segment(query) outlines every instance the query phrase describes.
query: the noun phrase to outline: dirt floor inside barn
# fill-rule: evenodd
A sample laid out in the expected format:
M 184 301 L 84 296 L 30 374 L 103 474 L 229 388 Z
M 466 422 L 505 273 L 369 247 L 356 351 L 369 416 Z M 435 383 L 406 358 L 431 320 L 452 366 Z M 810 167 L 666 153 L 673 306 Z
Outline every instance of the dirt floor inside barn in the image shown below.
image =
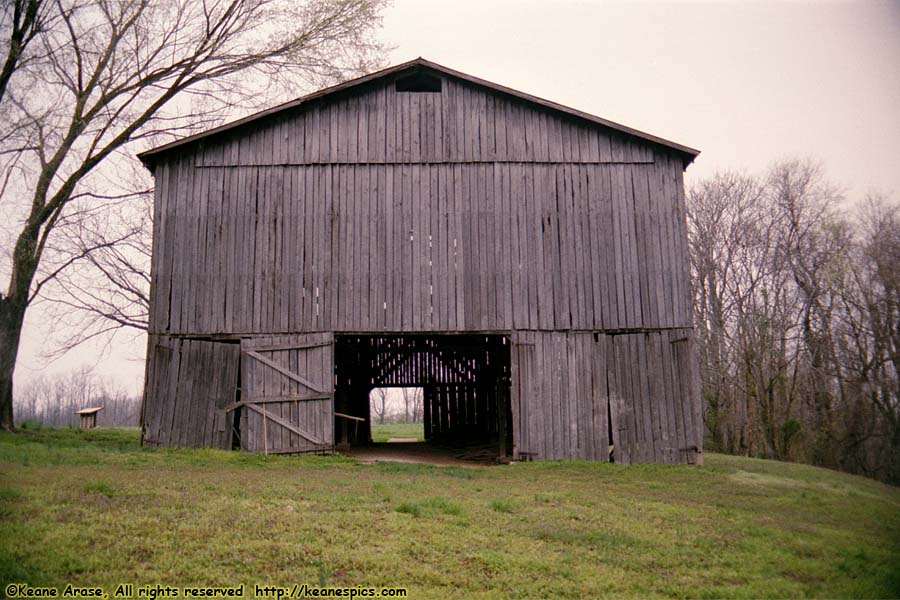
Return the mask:
M 393 438 L 385 442 L 341 450 L 341 453 L 367 464 L 387 461 L 392 462 L 413 463 L 443 466 L 483 467 L 502 464 L 498 457 L 499 453 L 497 445 L 477 445 L 473 446 L 457 445 L 445 445 L 419 441 L 414 438 Z

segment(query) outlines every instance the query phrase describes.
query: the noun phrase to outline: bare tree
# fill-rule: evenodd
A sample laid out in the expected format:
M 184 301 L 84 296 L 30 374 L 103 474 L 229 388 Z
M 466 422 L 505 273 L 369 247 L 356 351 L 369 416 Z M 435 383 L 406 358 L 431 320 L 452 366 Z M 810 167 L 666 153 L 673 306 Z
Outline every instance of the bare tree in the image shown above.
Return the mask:
M 833 327 L 834 350 L 830 353 L 839 374 L 842 405 L 847 407 L 837 428 L 840 454 L 839 467 L 896 483 L 900 482 L 900 204 L 879 195 L 869 195 L 861 208 L 848 268 L 841 269 L 835 323 Z
M 152 195 L 149 189 L 106 197 L 102 211 L 86 214 L 77 223 L 57 231 L 58 243 L 70 255 L 84 256 L 77 269 L 66 269 L 57 275 L 52 286 L 45 289 L 43 296 L 47 306 L 45 311 L 57 334 L 53 345 L 49 345 L 44 354 L 51 358 L 57 358 L 84 342 L 96 338 L 105 338 L 122 330 L 128 330 L 136 333 L 145 331 L 148 324 L 150 279 L 149 270 L 152 247 Z M 131 184 L 130 189 L 139 189 L 140 174 L 134 173 L 128 180 Z
M 753 432 L 742 426 L 746 406 L 738 402 L 734 380 L 730 375 L 737 367 L 738 357 L 735 353 L 735 334 L 742 310 L 758 285 L 760 273 L 759 267 L 768 251 L 767 237 L 758 235 L 765 227 L 764 215 L 761 209 L 762 187 L 754 178 L 734 173 L 722 173 L 693 187 L 688 193 L 689 207 L 688 219 L 695 298 L 694 309 L 706 401 L 705 420 L 715 448 L 733 451 L 746 448 L 753 444 Z
M 419 387 L 414 389 L 412 401 L 412 423 L 421 423 L 423 420 L 423 388 Z
M 412 392 L 413 388 L 405 387 L 401 389 L 404 407 L 403 423 L 410 423 L 410 407 L 413 393 Z
M 706 402 L 705 420 L 714 448 L 736 453 L 780 455 L 779 427 L 785 405 L 790 404 L 792 389 L 788 384 L 794 331 L 791 325 L 796 305 L 778 250 L 780 223 L 765 185 L 755 178 L 726 172 L 689 190 L 689 228 L 695 296 L 695 318 Z
M 404 406 L 404 410 L 403 423 L 417 423 L 421 421 L 422 405 L 422 388 L 418 387 L 405 387 L 401 389 Z
M 388 392 L 387 388 L 380 387 L 382 388 L 375 388 L 371 396 L 371 404 L 373 416 L 377 417 L 377 422 L 381 425 L 385 424 L 385 420 L 388 413 L 387 400 L 388 396 Z
M 725 172 L 695 185 L 688 193 L 688 218 L 696 327 L 708 445 L 713 449 L 734 453 L 803 461 L 864 474 L 895 482 L 900 481 L 900 385 L 897 378 L 900 308 L 900 208 L 883 198 L 869 198 L 855 216 L 839 212 L 840 190 L 827 182 L 820 167 L 810 162 L 792 160 L 776 164 L 764 178 Z
M 841 198 L 838 190 L 826 182 L 820 166 L 807 161 L 790 160 L 776 165 L 770 173 L 768 187 L 774 209 L 782 222 L 779 250 L 797 292 L 800 303 L 800 330 L 808 363 L 805 370 L 809 378 L 804 382 L 810 390 L 808 398 L 815 416 L 814 429 L 817 435 L 813 451 L 820 456 L 814 462 L 821 463 L 828 462 L 825 458 L 833 439 L 830 418 L 834 396 L 833 384 L 826 371 L 826 364 L 834 364 L 833 357 L 829 355 L 833 345 L 829 298 L 830 287 L 834 280 L 829 276 L 836 261 L 844 254 L 850 238 L 837 232 L 845 226 L 838 222 L 833 211 L 835 205 Z
M 61 229 L 79 226 L 85 215 L 99 210 L 109 199 L 94 186 L 103 166 L 124 155 L 123 148 L 131 142 L 169 139 L 219 122 L 236 103 L 297 86 L 299 82 L 333 81 L 348 73 L 369 70 L 380 58 L 382 49 L 372 36 L 385 0 L 311 0 L 302 4 L 286 0 L 225 0 L 217 3 L 186 0 L 15 0 L 0 7 L 0 27 L 7 50 L 0 85 L 0 197 L 12 253 L 0 265 L 10 280 L 0 300 L 0 428 L 13 429 L 13 377 L 25 313 L 44 288 L 74 264 L 84 262 L 97 248 L 68 252 L 58 244 Z
M 31 43 L 36 37 L 47 25 L 48 14 L 43 10 L 43 0 L 14 0 L 10 3 L 5 5 L 0 17 L 0 31 L 6 44 L 6 57 L 0 75 L 0 98 L 4 97 L 9 82 L 13 74 L 23 65 L 27 63 L 29 55 L 26 51 Z

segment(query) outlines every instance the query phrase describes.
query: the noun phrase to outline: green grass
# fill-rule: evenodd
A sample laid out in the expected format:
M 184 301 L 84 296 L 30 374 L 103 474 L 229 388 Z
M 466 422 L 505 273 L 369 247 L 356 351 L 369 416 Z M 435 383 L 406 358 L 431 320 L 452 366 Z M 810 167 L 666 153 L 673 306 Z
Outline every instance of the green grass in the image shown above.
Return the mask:
M 900 597 L 900 490 L 867 479 L 805 466 L 708 454 L 704 467 L 555 462 L 468 469 L 393 463 L 362 465 L 340 456 L 270 457 L 211 450 L 141 450 L 136 430 L 43 429 L 14 435 L 0 433 L 0 582 L 22 581 L 35 585 L 102 585 L 109 590 L 117 583 L 188 585 L 278 584 L 406 586 L 412 598 L 759 597 Z
M 515 507 L 514 503 L 507 500 L 494 500 L 490 505 L 492 509 L 498 512 L 503 513 L 511 513 L 515 512 Z
M 398 424 L 372 425 L 372 437 L 374 442 L 385 442 L 391 438 L 414 438 L 420 441 L 424 441 L 424 424 L 418 424 L 400 423 Z

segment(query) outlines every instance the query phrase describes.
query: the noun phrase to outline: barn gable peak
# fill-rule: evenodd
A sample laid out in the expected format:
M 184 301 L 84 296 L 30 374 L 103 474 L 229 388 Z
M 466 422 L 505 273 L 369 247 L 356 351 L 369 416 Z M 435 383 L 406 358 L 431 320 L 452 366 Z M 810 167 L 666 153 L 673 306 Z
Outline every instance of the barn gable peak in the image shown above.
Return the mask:
M 685 167 L 693 161 L 700 152 L 696 149 L 572 108 L 473 76 L 418 57 L 413 60 L 329 87 L 200 133 L 185 137 L 138 154 L 139 158 L 147 168 L 152 170 L 157 163 L 173 151 L 180 151 L 199 141 L 221 137 L 225 134 L 252 124 L 262 126 L 268 120 L 282 114 L 325 104 L 349 94 L 360 92 L 366 88 L 392 82 L 397 92 L 440 92 L 442 78 L 447 78 L 527 105 L 595 127 L 627 136 L 669 152 L 679 157 Z

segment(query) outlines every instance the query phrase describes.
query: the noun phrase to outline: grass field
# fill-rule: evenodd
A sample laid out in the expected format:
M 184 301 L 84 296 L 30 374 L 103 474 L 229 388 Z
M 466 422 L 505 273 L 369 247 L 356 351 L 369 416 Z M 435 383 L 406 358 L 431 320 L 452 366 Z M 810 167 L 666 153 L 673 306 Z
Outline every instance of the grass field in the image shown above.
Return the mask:
M 476 469 L 385 463 L 363 466 L 341 456 L 271 457 L 210 450 L 141 450 L 136 430 L 45 430 L 0 436 L 0 580 L 49 585 L 100 585 L 109 589 L 121 582 L 170 585 L 299 584 L 343 586 L 406 586 L 411 598 L 762 597 L 898 597 L 900 589 L 900 491 L 867 479 L 803 466 L 708 454 L 705 467 L 633 466 L 570 462 L 535 463 Z
M 424 441 L 424 424 L 419 424 L 400 423 L 396 424 L 386 424 L 382 425 L 372 424 L 372 438 L 374 442 L 385 442 L 391 438 L 415 438 L 419 441 Z

